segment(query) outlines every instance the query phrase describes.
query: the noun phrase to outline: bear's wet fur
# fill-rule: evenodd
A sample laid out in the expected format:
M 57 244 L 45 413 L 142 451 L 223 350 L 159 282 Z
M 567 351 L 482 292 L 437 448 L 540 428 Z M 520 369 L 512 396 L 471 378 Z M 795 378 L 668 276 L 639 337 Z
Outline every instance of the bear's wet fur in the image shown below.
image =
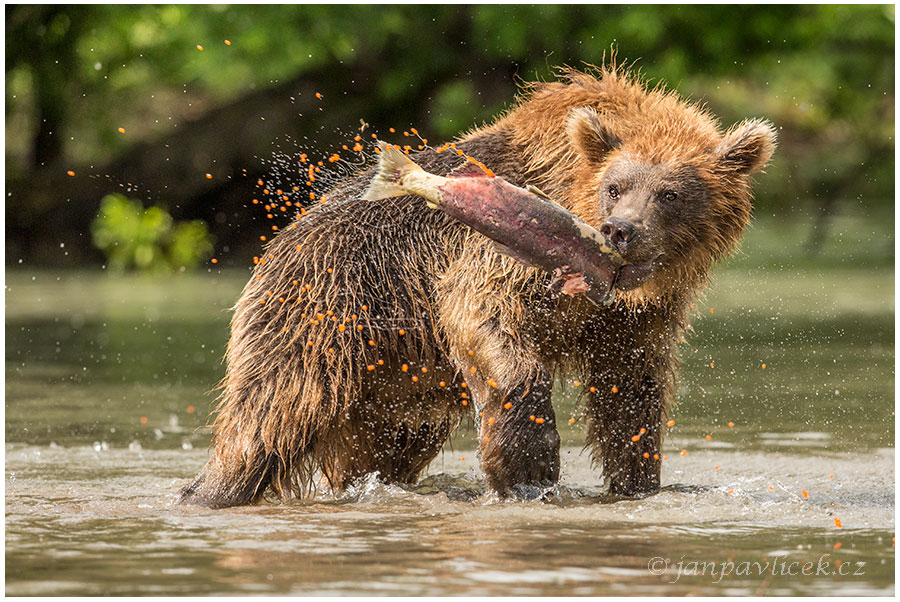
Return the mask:
M 551 397 L 553 378 L 564 374 L 579 380 L 588 447 L 615 495 L 634 496 L 653 492 L 660 486 L 660 448 L 678 368 L 677 351 L 691 302 L 706 284 L 711 267 L 737 247 L 751 214 L 751 175 L 764 167 L 774 151 L 775 133 L 770 123 L 750 119 L 724 132 L 710 112 L 659 86 L 651 88 L 627 69 L 613 64 L 587 71 L 565 70 L 557 82 L 530 84 L 510 112 L 456 140 L 456 147 L 517 186 L 533 184 L 612 239 L 633 266 L 620 272 L 615 304 L 599 308 L 582 297 L 557 296 L 546 288 L 551 275 L 500 254 L 491 241 L 412 196 L 364 202 L 361 197 L 374 173 L 372 168 L 345 179 L 327 194 L 327 201 L 290 224 L 271 241 L 234 309 L 224 382 L 215 420 L 211 457 L 196 479 L 182 490 L 180 502 L 219 507 L 255 503 L 269 488 L 282 497 L 303 495 L 314 488 L 319 472 L 335 492 L 373 471 L 387 482 L 413 483 L 468 412 L 478 420 L 481 464 L 487 486 L 502 496 L 534 497 L 559 480 L 559 437 Z M 452 151 L 425 150 L 411 155 L 425 170 L 444 176 L 466 160 Z

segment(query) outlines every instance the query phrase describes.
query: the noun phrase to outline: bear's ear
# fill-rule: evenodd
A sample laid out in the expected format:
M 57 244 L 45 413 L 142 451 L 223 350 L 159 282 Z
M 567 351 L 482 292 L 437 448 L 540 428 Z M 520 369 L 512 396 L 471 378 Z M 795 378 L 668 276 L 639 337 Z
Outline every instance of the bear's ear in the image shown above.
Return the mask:
M 773 125 L 767 121 L 754 119 L 744 121 L 733 127 L 726 134 L 716 150 L 720 165 L 727 170 L 750 174 L 757 172 L 764 168 L 770 159 L 775 149 L 777 136 Z
M 587 107 L 583 107 L 571 110 L 566 123 L 568 135 L 577 151 L 593 165 L 600 165 L 608 153 L 618 147 L 622 142 L 620 138 L 610 131 L 593 108 Z

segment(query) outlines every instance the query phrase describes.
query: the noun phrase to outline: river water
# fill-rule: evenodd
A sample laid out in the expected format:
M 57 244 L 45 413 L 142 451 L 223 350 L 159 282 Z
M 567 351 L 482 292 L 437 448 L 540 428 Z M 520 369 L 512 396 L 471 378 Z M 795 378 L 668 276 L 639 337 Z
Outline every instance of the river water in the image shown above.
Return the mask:
M 228 307 L 236 297 L 247 273 L 213 273 L 159 280 L 80 272 L 8 271 L 7 275 L 6 354 L 6 591 L 7 595 L 184 594 L 606 595 L 669 594 L 894 594 L 893 272 L 848 270 L 799 276 L 795 273 L 724 271 L 715 293 L 699 307 L 694 336 L 684 350 L 684 383 L 665 450 L 664 491 L 642 500 L 609 500 L 581 447 L 581 425 L 565 426 L 561 487 L 547 502 L 501 502 L 483 494 L 469 424 L 451 441 L 420 484 L 406 490 L 367 479 L 338 499 L 322 491 L 315 499 L 216 511 L 172 505 L 173 495 L 204 464 L 208 434 L 204 429 L 227 335 Z M 565 388 L 560 390 L 558 416 L 572 411 Z

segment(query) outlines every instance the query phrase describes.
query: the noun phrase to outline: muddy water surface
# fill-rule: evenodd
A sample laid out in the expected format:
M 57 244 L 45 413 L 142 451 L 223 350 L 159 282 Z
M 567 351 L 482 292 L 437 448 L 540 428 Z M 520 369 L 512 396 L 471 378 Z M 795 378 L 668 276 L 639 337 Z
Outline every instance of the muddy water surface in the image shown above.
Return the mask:
M 416 488 L 406 489 L 365 481 L 339 499 L 324 493 L 311 500 L 218 511 L 172 505 L 173 494 L 204 464 L 208 435 L 203 429 L 212 396 L 207 393 L 221 376 L 228 312 L 247 274 L 214 274 L 157 281 L 83 273 L 11 272 L 7 279 L 6 350 L 6 594 L 23 595 L 292 593 L 297 594 L 838 594 L 893 594 L 894 586 L 893 272 L 855 269 L 834 273 L 723 272 L 717 292 L 698 311 L 694 336 L 684 349 L 684 383 L 665 450 L 664 491 L 643 500 L 615 501 L 604 496 L 601 480 L 580 450 L 584 431 L 579 421 L 563 430 L 563 483 L 548 502 L 502 503 L 484 495 L 467 424 Z M 576 416 L 569 387 L 559 388 L 558 416 Z

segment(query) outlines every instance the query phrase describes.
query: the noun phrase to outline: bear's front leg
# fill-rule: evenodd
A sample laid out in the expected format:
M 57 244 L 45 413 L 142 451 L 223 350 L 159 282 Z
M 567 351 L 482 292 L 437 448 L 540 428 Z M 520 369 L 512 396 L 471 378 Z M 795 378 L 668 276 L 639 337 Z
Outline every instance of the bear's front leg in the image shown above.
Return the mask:
M 542 370 L 538 375 L 527 379 L 505 392 L 497 388 L 489 388 L 481 410 L 480 423 L 480 448 L 482 468 L 488 487 L 503 497 L 516 497 L 524 499 L 534 499 L 540 497 L 559 480 L 559 457 L 560 439 L 551 402 L 551 377 Z
M 661 389 L 659 381 L 650 374 L 634 375 L 608 372 L 588 398 L 587 409 L 589 417 L 588 441 L 592 449 L 594 461 L 602 465 L 604 474 L 609 484 L 609 492 L 614 495 L 633 496 L 651 493 L 659 489 L 661 472 L 661 448 L 667 391 Z

